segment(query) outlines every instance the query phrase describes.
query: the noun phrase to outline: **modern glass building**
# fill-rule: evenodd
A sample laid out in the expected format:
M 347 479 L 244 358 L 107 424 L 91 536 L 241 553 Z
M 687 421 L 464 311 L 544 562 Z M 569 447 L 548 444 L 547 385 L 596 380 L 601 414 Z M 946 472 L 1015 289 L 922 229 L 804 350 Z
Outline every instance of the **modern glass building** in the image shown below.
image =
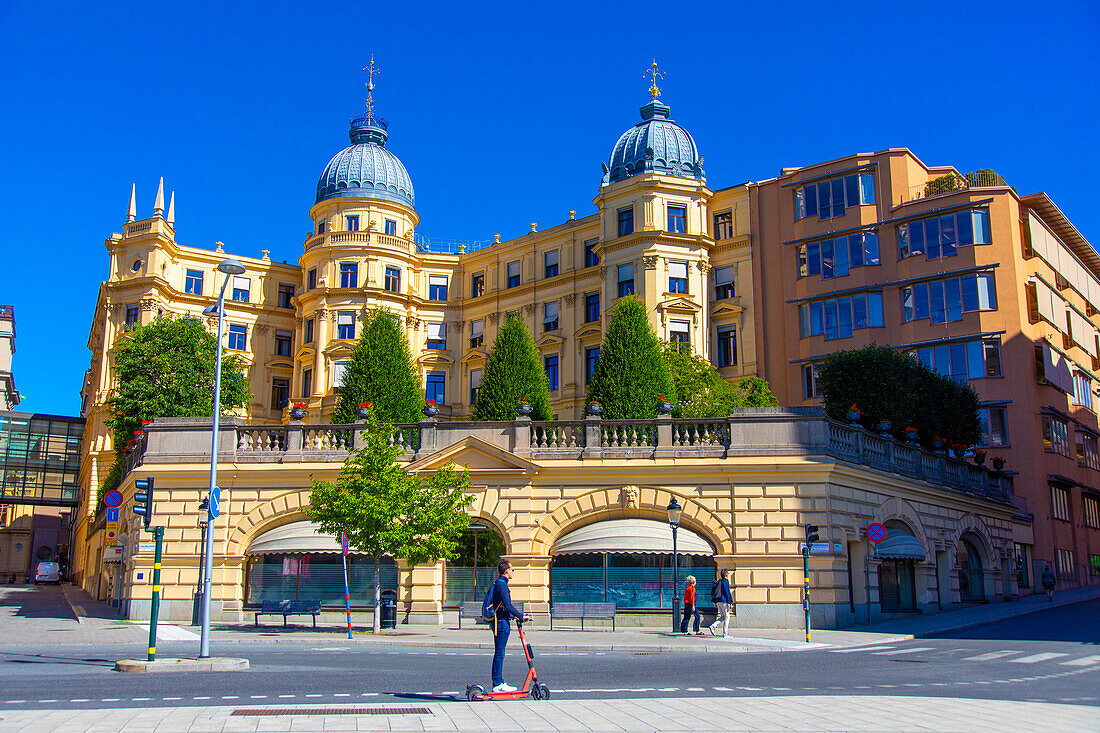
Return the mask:
M 84 418 L 24 413 L 0 412 L 0 503 L 74 507 L 79 503 L 78 475 L 81 457 L 81 444 L 85 423 Z

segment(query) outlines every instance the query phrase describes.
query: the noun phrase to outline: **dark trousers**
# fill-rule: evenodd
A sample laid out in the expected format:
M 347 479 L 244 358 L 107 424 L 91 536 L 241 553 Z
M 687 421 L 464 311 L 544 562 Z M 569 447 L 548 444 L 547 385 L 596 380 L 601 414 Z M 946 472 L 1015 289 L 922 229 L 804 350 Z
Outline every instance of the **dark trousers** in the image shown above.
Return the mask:
M 680 626 L 680 633 L 687 633 L 690 618 L 694 615 L 694 632 L 700 632 L 700 614 L 694 605 L 685 604 L 683 608 L 683 614 Z
M 503 683 L 503 666 L 507 644 L 510 633 L 510 621 L 504 620 L 498 618 L 495 622 L 496 626 L 496 632 L 494 636 L 494 654 L 491 673 L 492 677 L 492 683 L 494 687 Z

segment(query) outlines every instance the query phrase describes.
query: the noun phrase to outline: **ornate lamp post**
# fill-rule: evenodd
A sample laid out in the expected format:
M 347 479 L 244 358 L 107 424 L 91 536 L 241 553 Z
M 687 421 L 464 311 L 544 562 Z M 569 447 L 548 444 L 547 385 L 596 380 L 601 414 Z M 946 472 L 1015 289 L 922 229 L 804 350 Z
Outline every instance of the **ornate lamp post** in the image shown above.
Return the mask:
M 208 495 L 214 492 L 216 485 L 217 466 L 219 443 L 220 390 L 222 359 L 222 335 L 224 324 L 224 304 L 226 289 L 233 276 L 243 274 L 246 270 L 243 264 L 233 259 L 225 259 L 216 268 L 226 276 L 220 291 L 217 304 L 204 310 L 204 314 L 211 315 L 216 311 L 218 318 L 215 381 L 214 391 L 210 473 Z M 199 658 L 206 658 L 210 656 L 209 649 L 212 558 L 212 544 L 214 521 L 208 503 L 207 528 L 203 549 L 203 582 L 202 611 Z
M 675 497 L 673 497 L 666 508 L 669 522 L 672 530 L 673 546 L 672 556 L 673 562 L 673 580 L 674 590 L 672 602 L 672 612 L 673 631 L 678 630 L 678 611 L 679 607 L 678 580 L 677 537 L 677 530 L 679 526 L 682 508 L 678 503 Z

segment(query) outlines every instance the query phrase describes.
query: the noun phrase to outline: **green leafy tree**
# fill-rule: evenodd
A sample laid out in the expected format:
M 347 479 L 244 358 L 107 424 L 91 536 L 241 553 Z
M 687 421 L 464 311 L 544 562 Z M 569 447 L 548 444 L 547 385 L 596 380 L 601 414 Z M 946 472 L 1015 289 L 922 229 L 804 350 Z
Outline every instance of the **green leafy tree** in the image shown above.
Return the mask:
M 311 476 L 312 487 L 307 515 L 326 533 L 336 536 L 346 532 L 350 546 L 371 556 L 374 562 L 374 633 L 379 631 L 380 581 L 380 561 L 386 555 L 407 559 L 412 564 L 432 563 L 455 556 L 460 536 L 470 523 L 466 509 L 474 498 L 468 494 L 469 476 L 467 469 L 460 472 L 451 463 L 427 477 L 411 474 L 396 460 L 404 449 L 389 442 L 394 429 L 392 424 L 380 422 L 372 416 L 365 427 L 366 446 L 349 456 L 335 482 L 322 481 Z
M 396 315 L 381 309 L 374 309 L 367 314 L 362 333 L 355 346 L 341 385 L 340 397 L 332 420 L 342 425 L 356 421 L 356 408 L 358 404 L 368 402 L 372 404 L 374 413 L 380 421 L 397 423 L 418 421 L 424 402 L 424 393 L 417 370 L 413 362 L 408 340 Z
M 115 347 L 113 366 L 118 385 L 108 404 L 111 411 L 107 426 L 112 427 L 116 452 L 120 454 L 143 421 L 161 417 L 194 417 L 211 415 L 213 406 L 217 341 L 198 318 L 184 317 L 176 319 L 159 318 L 120 336 Z M 220 399 L 222 414 L 244 405 L 251 397 L 244 365 L 239 354 L 223 355 Z M 100 495 L 117 486 L 121 478 L 121 466 L 116 454 L 116 467 L 109 470 L 100 489 Z
M 607 327 L 598 362 L 589 387 L 588 398 L 600 403 L 604 409 L 603 417 L 610 419 L 636 419 L 657 417 L 656 405 L 660 397 L 666 397 L 675 406 L 678 402 L 677 393 L 671 379 L 666 361 L 663 357 L 661 344 L 650 323 L 644 304 L 633 296 L 618 301 Z
M 767 381 L 757 377 L 746 377 L 733 384 L 723 378 L 715 366 L 701 356 L 679 349 L 676 344 L 664 343 L 662 354 L 679 401 L 675 413 L 681 417 L 698 418 L 726 417 L 737 408 L 770 406 L 777 403 Z
M 518 315 L 513 314 L 508 316 L 496 337 L 489 353 L 474 412 L 474 420 L 512 420 L 517 416 L 516 405 L 523 398 L 533 407 L 532 420 L 549 420 L 554 417 L 550 403 L 549 384 L 540 355 L 526 326 Z
M 879 420 L 891 420 L 894 436 L 902 438 L 907 427 L 916 427 L 922 443 L 929 447 L 936 436 L 949 444 L 974 445 L 980 441 L 979 396 L 971 386 L 939 374 L 917 360 L 890 348 L 871 345 L 861 349 L 836 352 L 825 359 L 818 380 L 826 414 L 838 420 L 845 420 L 850 406 L 855 405 L 863 412 L 862 425 L 874 430 Z

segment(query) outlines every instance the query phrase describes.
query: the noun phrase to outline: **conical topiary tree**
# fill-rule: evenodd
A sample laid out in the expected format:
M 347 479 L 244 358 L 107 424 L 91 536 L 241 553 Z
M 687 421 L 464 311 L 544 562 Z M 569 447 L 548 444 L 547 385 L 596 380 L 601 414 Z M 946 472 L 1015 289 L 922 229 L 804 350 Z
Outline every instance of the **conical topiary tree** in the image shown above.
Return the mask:
M 590 384 L 588 398 L 600 403 L 604 409 L 603 417 L 607 419 L 639 419 L 656 417 L 658 398 L 665 397 L 675 406 L 678 400 L 662 351 L 661 344 L 649 322 L 644 304 L 635 298 L 629 297 L 619 301 L 608 324 L 597 365 Z
M 534 420 L 549 420 L 554 418 L 550 403 L 549 384 L 541 360 L 540 355 L 526 326 L 518 315 L 512 314 L 505 321 L 490 350 L 474 412 L 474 420 L 512 420 L 517 416 L 516 405 L 524 397 L 534 409 L 530 417 Z
M 344 424 L 355 422 L 358 403 L 369 402 L 378 421 L 390 423 L 417 422 L 424 403 L 424 391 L 412 359 L 408 341 L 396 314 L 376 308 L 367 314 L 362 333 L 355 346 L 341 386 L 340 400 L 333 415 L 334 422 Z

